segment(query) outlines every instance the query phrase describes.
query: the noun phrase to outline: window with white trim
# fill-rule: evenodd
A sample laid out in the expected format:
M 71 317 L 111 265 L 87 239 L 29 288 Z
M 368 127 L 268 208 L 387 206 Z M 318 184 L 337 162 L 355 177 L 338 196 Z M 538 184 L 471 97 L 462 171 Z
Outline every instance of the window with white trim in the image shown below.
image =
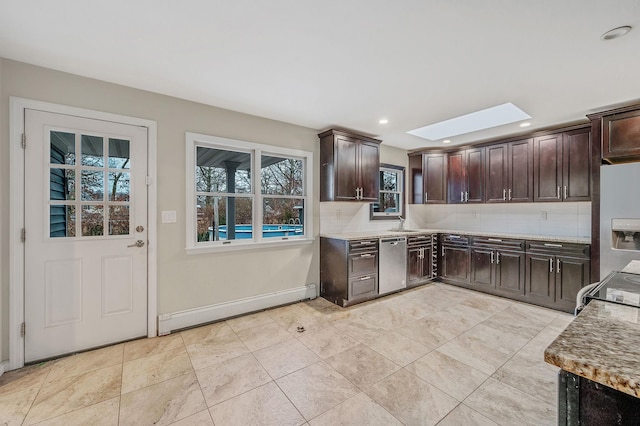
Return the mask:
M 188 192 L 191 196 L 187 206 L 187 249 L 196 251 L 252 245 L 299 242 L 311 239 L 310 205 L 312 152 L 303 151 L 192 133 L 186 133 L 187 150 Z

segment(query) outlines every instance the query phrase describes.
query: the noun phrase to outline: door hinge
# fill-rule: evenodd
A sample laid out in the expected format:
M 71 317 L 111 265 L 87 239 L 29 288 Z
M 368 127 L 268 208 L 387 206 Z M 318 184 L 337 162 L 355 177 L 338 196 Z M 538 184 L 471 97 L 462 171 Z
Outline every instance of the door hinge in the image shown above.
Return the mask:
M 151 185 L 152 181 L 152 180 L 151 176 L 146 176 L 145 178 L 145 182 L 147 186 Z
M 26 229 L 24 228 L 21 229 L 21 234 L 20 238 L 23 243 L 26 241 Z
M 21 337 L 25 337 L 25 331 L 26 329 L 25 322 L 22 322 L 20 328 L 20 335 Z
M 21 146 L 24 150 L 26 147 L 26 135 L 27 134 L 23 133 L 21 139 Z

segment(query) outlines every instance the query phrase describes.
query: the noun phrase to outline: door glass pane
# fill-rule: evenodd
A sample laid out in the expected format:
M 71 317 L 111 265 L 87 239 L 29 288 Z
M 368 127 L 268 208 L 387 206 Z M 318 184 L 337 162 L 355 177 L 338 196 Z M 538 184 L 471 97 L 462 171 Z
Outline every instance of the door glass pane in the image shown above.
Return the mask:
M 201 147 L 196 147 L 196 191 L 202 192 L 251 193 L 251 188 L 250 170 L 251 168 L 251 154 L 215 148 Z
M 109 155 L 108 166 L 109 168 L 130 169 L 130 141 L 121 139 L 117 139 L 109 138 L 109 142 L 108 155 Z
M 100 171 L 91 171 L 83 170 L 81 173 L 81 201 L 102 201 L 104 198 L 104 174 Z
M 109 235 L 129 235 L 129 225 L 130 221 L 129 219 L 130 207 L 128 206 L 109 206 Z
M 304 235 L 304 199 L 265 198 L 263 200 L 263 225 L 262 234 L 263 238 L 294 236 L 300 236 Z
M 82 228 L 82 236 L 99 236 L 104 235 L 104 205 L 84 205 L 82 208 L 81 224 Z
M 126 172 L 108 172 L 108 181 L 109 201 L 129 201 L 130 197 L 130 173 Z
M 286 195 L 303 195 L 303 161 L 299 159 L 263 155 L 261 158 L 261 190 L 263 194 Z
M 102 167 L 104 166 L 103 147 L 103 138 L 97 136 L 81 135 L 81 151 L 82 165 L 87 166 Z
M 50 168 L 50 200 L 75 200 L 75 171 L 66 169 Z
M 50 208 L 50 215 L 49 219 L 50 223 L 50 237 L 75 237 L 75 232 L 76 221 L 75 212 L 75 206 L 71 205 L 52 205 Z
M 75 134 L 55 131 L 51 131 L 50 136 L 51 164 L 60 164 L 75 165 Z

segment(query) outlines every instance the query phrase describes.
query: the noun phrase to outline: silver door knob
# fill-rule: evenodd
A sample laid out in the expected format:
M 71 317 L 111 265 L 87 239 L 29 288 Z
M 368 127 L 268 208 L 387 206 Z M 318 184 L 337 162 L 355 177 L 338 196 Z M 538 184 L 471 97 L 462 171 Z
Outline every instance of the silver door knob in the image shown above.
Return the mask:
M 133 244 L 126 246 L 129 247 L 143 247 L 145 243 L 144 242 L 143 240 L 138 240 Z

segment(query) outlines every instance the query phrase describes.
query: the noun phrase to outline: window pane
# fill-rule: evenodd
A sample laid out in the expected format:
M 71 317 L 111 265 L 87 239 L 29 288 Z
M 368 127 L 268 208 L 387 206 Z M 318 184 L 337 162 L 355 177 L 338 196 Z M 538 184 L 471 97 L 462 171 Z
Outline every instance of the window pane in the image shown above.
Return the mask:
M 201 192 L 251 193 L 251 183 L 250 179 L 251 161 L 251 154 L 215 148 L 196 147 L 196 191 Z
M 198 196 L 196 208 L 197 214 L 197 242 L 210 241 L 219 241 L 219 226 L 226 223 L 226 197 Z
M 104 206 L 100 205 L 86 205 L 82 207 L 81 225 L 82 229 L 82 236 L 97 236 L 104 235 Z
M 130 169 L 130 148 L 129 146 L 130 141 L 126 140 L 109 138 L 108 154 L 109 155 L 108 166 L 110 168 Z
M 263 202 L 263 238 L 291 236 L 300 236 L 304 235 L 304 199 L 293 199 L 271 198 L 264 197 Z
M 51 164 L 60 164 L 75 165 L 75 134 L 62 132 L 50 131 Z
M 400 195 L 397 193 L 380 193 L 380 199 L 378 208 L 380 212 L 389 213 L 400 213 L 399 209 L 400 203 Z
M 103 138 L 97 136 L 81 135 L 81 151 L 82 165 L 89 166 L 101 167 L 104 165 L 103 148 Z
M 108 186 L 109 194 L 109 201 L 130 201 L 130 173 L 126 172 L 108 172 L 109 188 Z
M 75 200 L 75 171 L 63 169 L 51 168 L 50 171 L 50 200 Z
M 86 201 L 102 201 L 104 196 L 104 174 L 100 171 L 89 171 L 83 170 L 81 173 L 81 200 Z
M 284 195 L 303 195 L 303 161 L 299 159 L 263 155 L 261 159 L 261 190 L 263 194 Z
M 227 197 L 197 196 L 197 242 L 239 239 L 252 239 L 252 198 L 231 196 Z M 227 218 L 234 218 L 228 221 Z
M 384 170 L 380 170 L 380 176 L 381 190 L 388 191 L 399 191 L 399 173 L 394 171 Z
M 130 221 L 129 214 L 130 210 L 129 206 L 109 206 L 109 235 L 129 235 L 129 228 Z
M 75 232 L 76 219 L 75 214 L 75 206 L 71 205 L 52 205 L 50 208 L 50 237 L 75 237 Z

